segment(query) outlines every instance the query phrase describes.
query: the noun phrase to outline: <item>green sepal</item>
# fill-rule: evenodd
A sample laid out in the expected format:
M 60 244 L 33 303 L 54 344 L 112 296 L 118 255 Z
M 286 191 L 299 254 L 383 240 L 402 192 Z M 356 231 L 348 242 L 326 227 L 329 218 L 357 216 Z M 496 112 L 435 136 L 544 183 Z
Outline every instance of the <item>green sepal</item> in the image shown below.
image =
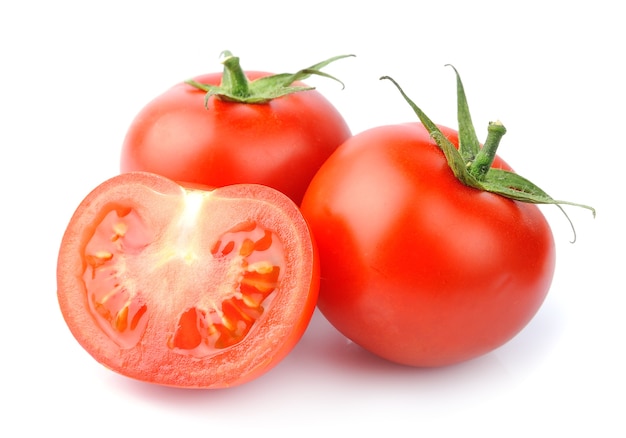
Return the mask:
M 240 65 L 239 58 L 234 56 L 228 51 L 223 51 L 222 56 L 222 63 L 224 67 L 221 84 L 217 85 L 203 84 L 193 80 L 187 80 L 186 83 L 206 92 L 205 105 L 210 97 L 213 96 L 226 101 L 253 104 L 263 104 L 280 97 L 295 93 L 314 89 L 314 87 L 304 86 L 292 86 L 294 82 L 304 80 L 314 75 L 331 79 L 338 82 L 344 87 L 344 83 L 332 75 L 321 71 L 322 68 L 337 60 L 355 55 L 342 55 L 333 57 L 293 73 L 282 73 L 263 77 L 250 81 L 245 75 Z
M 527 179 L 516 173 L 501 169 L 491 167 L 500 139 L 506 131 L 503 125 L 499 122 L 490 123 L 487 140 L 482 148 L 477 138 L 471 118 L 463 85 L 456 69 L 451 66 L 455 72 L 457 84 L 457 115 L 459 127 L 459 145 L 458 150 L 452 143 L 441 131 L 437 126 L 406 94 L 395 80 L 388 76 L 384 76 L 380 78 L 390 80 L 396 87 L 406 101 L 412 108 L 437 145 L 443 152 L 450 168 L 457 179 L 464 185 L 495 194 L 517 201 L 536 204 L 549 204 L 556 205 L 564 214 L 568 220 L 572 224 L 561 205 L 572 205 L 590 210 L 595 218 L 596 213 L 595 209 L 587 205 L 554 199 L 542 189 Z
M 388 76 L 384 76 L 379 79 L 385 79 L 389 80 L 394 84 L 406 101 L 412 108 L 439 148 L 443 151 L 449 166 L 457 179 L 465 185 L 476 188 L 481 188 L 479 181 L 470 174 L 467 164 L 460 152 L 454 145 L 441 131 L 433 121 L 410 99 L 396 81 L 392 78 Z
M 475 131 L 469 109 L 463 85 L 456 69 L 454 66 L 448 65 L 455 70 L 457 81 L 457 118 L 459 127 L 458 131 L 459 135 L 459 150 L 465 163 L 473 162 L 480 151 L 480 144 Z

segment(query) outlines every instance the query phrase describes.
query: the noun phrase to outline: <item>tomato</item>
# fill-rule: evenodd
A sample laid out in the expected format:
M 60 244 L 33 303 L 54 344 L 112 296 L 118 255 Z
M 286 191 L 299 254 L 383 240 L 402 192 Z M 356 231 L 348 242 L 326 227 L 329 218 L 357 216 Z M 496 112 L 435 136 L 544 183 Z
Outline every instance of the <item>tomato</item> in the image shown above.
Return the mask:
M 287 90 L 300 86 L 300 91 L 274 98 L 263 98 L 256 104 L 255 81 L 261 78 L 265 80 L 273 76 L 265 72 L 251 71 L 244 73 L 236 62 L 233 67 L 229 62 L 224 65 L 234 69 L 238 76 L 225 67 L 225 72 L 202 75 L 174 86 L 147 104 L 139 113 L 130 125 L 122 146 L 121 157 L 121 172 L 138 170 L 157 173 L 174 180 L 218 187 L 239 183 L 253 183 L 267 185 L 287 194 L 295 203 L 299 204 L 311 178 L 330 154 L 351 135 L 348 125 L 336 108 L 321 94 L 299 81 L 290 82 Z M 233 96 L 224 97 L 218 92 L 207 94 L 207 87 L 223 85 L 225 76 L 230 80 L 232 76 L 239 77 L 244 88 L 251 90 L 242 94 L 250 97 L 252 104 L 244 97 L 239 101 L 233 101 Z M 309 73 L 296 76 L 307 77 Z M 206 88 L 198 88 L 202 83 Z
M 555 266 L 555 249 L 550 227 L 536 205 L 520 202 L 463 185 L 453 175 L 443 154 L 422 124 L 411 123 L 373 128 L 356 135 L 337 149 L 312 180 L 301 207 L 315 235 L 321 259 L 321 284 L 318 307 L 331 324 L 351 340 L 381 357 L 401 364 L 426 367 L 454 364 L 486 353 L 508 341 L 527 324 L 540 307 L 549 289 Z M 440 126 L 445 136 L 458 146 L 457 132 Z M 493 167 L 509 169 L 507 164 L 497 157 Z
M 287 355 L 305 331 L 314 310 L 319 286 L 319 263 L 310 232 L 296 205 L 283 194 L 266 186 L 247 184 L 229 186 L 212 190 L 182 186 L 161 176 L 140 172 L 130 172 L 112 178 L 94 189 L 77 208 L 68 225 L 60 246 L 57 271 L 58 299 L 63 316 L 75 338 L 98 362 L 119 373 L 138 380 L 175 387 L 216 388 L 234 386 L 250 381 L 268 371 Z

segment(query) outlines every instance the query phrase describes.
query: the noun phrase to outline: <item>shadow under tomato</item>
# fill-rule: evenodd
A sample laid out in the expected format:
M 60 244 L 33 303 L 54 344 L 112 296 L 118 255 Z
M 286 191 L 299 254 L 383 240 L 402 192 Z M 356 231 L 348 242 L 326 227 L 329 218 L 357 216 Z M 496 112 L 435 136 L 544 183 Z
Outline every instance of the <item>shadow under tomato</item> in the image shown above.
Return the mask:
M 414 398 L 421 398 L 430 403 L 434 398 L 446 403 L 453 399 L 460 401 L 492 396 L 521 384 L 543 363 L 549 358 L 562 333 L 563 319 L 557 307 L 550 300 L 523 330 L 505 345 L 481 357 L 451 366 L 434 368 L 419 368 L 395 364 L 370 353 L 347 339 L 333 328 L 323 316 L 317 311 L 310 326 L 301 342 L 286 360 L 285 371 L 295 370 L 305 373 L 308 385 L 321 391 L 344 388 L 344 392 L 367 397 L 367 393 L 378 393 L 403 394 L 412 391 Z M 286 379 L 297 381 L 298 375 L 282 376 Z
M 253 411 L 260 415 L 264 413 L 271 416 L 275 410 L 296 411 L 313 405 L 325 413 L 333 413 L 338 406 L 376 406 L 389 399 L 402 400 L 407 409 L 417 409 L 433 415 L 453 409 L 462 409 L 498 396 L 522 383 L 544 359 L 558 337 L 559 319 L 553 308 L 536 315 L 536 319 L 509 345 L 476 359 L 456 365 L 439 368 L 417 368 L 395 364 L 372 354 L 347 339 L 332 327 L 320 312 L 316 311 L 307 331 L 300 342 L 284 360 L 269 372 L 253 381 L 233 388 L 208 390 L 170 388 L 136 381 L 105 370 L 108 381 L 113 390 L 155 408 L 186 417 L 204 416 L 208 419 L 228 417 L 235 412 Z

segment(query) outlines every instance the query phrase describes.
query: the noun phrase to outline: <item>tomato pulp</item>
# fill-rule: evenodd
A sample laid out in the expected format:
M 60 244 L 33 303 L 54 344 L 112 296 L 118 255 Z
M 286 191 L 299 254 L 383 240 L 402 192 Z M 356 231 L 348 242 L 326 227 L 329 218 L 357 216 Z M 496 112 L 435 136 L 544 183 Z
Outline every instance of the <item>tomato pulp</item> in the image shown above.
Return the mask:
M 276 190 L 261 185 L 235 185 L 213 190 L 184 187 L 164 177 L 142 172 L 131 172 L 110 179 L 91 192 L 79 206 L 70 221 L 60 247 L 57 271 L 58 297 L 63 316 L 76 339 L 95 359 L 118 373 L 147 382 L 179 387 L 213 388 L 233 386 L 249 381 L 271 369 L 294 347 L 307 327 L 315 306 L 319 284 L 318 259 L 307 225 L 295 204 Z
M 185 83 L 180 83 L 149 102 L 133 120 L 124 140 L 121 153 L 121 171 L 146 171 L 156 173 L 177 181 L 202 184 L 215 187 L 241 183 L 253 183 L 267 185 L 285 193 L 298 205 L 313 175 L 330 154 L 351 135 L 348 125 L 334 106 L 321 94 L 314 90 L 302 91 L 277 98 L 261 104 L 230 102 L 212 96 L 205 102 L 206 92 Z M 214 73 L 193 78 L 198 83 L 219 85 L 223 73 Z M 245 73 L 251 81 L 270 74 L 255 71 Z M 293 86 L 305 86 L 300 82 L 295 82 Z
M 536 205 L 512 200 L 463 185 L 455 178 L 442 153 L 421 123 L 377 127 L 357 134 L 338 148 L 317 173 L 306 193 L 301 208 L 315 235 L 321 259 L 321 284 L 318 306 L 326 318 L 344 335 L 371 352 L 394 362 L 415 366 L 437 366 L 453 364 L 485 354 L 508 341 L 528 323 L 542 304 L 550 286 L 555 266 L 555 247 L 549 225 Z M 458 147 L 457 132 L 440 126 L 443 133 Z M 509 170 L 509 166 L 496 156 L 493 166 Z

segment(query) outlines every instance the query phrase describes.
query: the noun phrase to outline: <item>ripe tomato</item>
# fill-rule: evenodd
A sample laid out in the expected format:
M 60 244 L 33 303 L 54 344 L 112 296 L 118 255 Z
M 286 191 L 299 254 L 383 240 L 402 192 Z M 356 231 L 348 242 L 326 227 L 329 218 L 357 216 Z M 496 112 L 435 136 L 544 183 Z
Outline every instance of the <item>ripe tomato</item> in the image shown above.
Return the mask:
M 298 205 L 311 178 L 330 154 L 351 135 L 348 125 L 334 106 L 320 93 L 312 89 L 285 95 L 259 103 L 234 102 L 215 93 L 206 99 L 207 92 L 188 83 L 179 83 L 151 101 L 140 111 L 128 129 L 121 151 L 121 172 L 138 170 L 158 173 L 176 181 L 196 183 L 217 187 L 239 183 L 256 183 L 270 186 L 288 195 Z M 235 69 L 241 76 L 229 72 L 208 74 L 194 78 L 195 83 L 218 87 L 225 77 L 240 77 L 246 87 L 256 79 L 270 77 L 269 73 L 253 71 L 242 73 L 237 62 Z M 304 83 L 295 80 L 289 87 L 307 87 Z
M 550 286 L 555 266 L 555 248 L 550 227 L 536 205 L 513 200 L 461 184 L 453 174 L 442 152 L 421 123 L 373 128 L 356 135 L 339 147 L 318 172 L 305 195 L 301 208 L 315 235 L 321 259 L 321 285 L 318 306 L 330 323 L 351 340 L 377 355 L 398 363 L 416 366 L 436 366 L 452 364 L 482 355 L 505 343 L 521 330 L 539 309 Z M 440 126 L 444 135 L 458 148 L 457 132 Z M 510 170 L 497 156 L 492 167 Z
M 318 260 L 307 225 L 295 204 L 276 190 L 261 185 L 235 185 L 208 191 L 197 188 L 185 188 L 163 177 L 143 172 L 131 172 L 110 179 L 93 190 L 79 206 L 70 221 L 60 247 L 57 272 L 58 298 L 63 316 L 76 339 L 95 359 L 116 372 L 140 380 L 169 386 L 211 388 L 234 386 L 249 381 L 271 369 L 293 348 L 305 330 L 315 307 L 319 283 Z

